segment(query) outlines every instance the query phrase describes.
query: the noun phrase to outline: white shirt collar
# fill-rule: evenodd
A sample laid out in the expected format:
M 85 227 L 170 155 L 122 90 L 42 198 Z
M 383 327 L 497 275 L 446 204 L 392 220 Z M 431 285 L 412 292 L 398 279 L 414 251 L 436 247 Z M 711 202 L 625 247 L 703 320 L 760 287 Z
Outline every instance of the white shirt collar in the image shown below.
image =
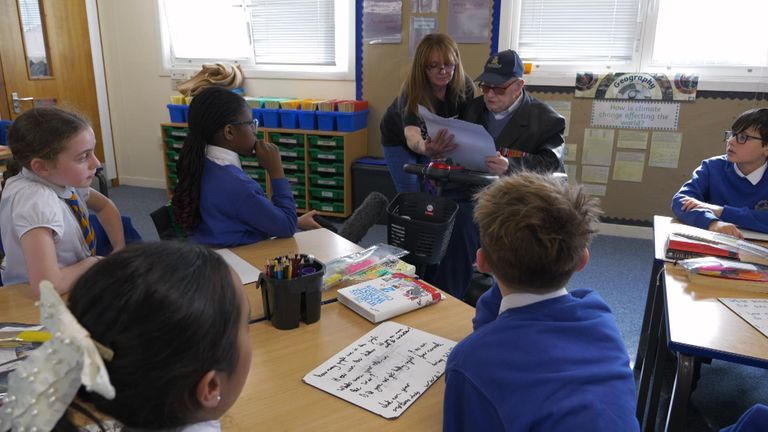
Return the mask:
M 521 91 L 520 95 L 514 103 L 507 109 L 501 112 L 497 113 L 490 112 L 496 120 L 501 120 L 509 116 L 521 105 L 524 93 Z
M 221 147 L 210 145 L 206 145 L 206 157 L 210 160 L 220 165 L 224 166 L 229 165 L 233 165 L 239 168 L 242 168 L 238 154 L 235 152 Z
M 568 294 L 567 290 L 564 287 L 555 291 L 543 294 L 539 294 L 519 292 L 513 292 L 503 297 L 500 304 L 499 315 L 508 309 L 521 307 L 553 298 L 559 297 Z
M 745 175 L 741 172 L 737 165 L 734 162 L 734 167 L 735 171 L 740 177 L 745 178 L 751 183 L 756 186 L 760 182 L 768 166 L 768 161 L 760 167 L 749 174 Z
M 45 185 L 49 187 L 54 190 L 58 197 L 64 199 L 69 199 L 74 192 L 75 194 L 75 188 L 71 187 L 65 187 L 59 186 L 49 182 L 43 178 L 34 173 L 33 171 L 23 167 L 19 175 L 23 177 Z

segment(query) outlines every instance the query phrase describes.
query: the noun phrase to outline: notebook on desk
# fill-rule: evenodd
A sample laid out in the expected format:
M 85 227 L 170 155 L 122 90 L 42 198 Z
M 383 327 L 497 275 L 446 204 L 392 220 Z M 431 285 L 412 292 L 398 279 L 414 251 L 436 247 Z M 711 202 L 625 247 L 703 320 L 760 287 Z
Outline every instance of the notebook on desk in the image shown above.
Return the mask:
M 718 300 L 726 306 L 765 336 L 768 337 L 768 299 L 755 299 L 733 298 L 719 298 Z
M 388 419 L 395 418 L 399 416 L 444 373 L 447 359 L 456 342 L 401 324 L 390 321 L 379 325 L 303 377 L 304 382 Z

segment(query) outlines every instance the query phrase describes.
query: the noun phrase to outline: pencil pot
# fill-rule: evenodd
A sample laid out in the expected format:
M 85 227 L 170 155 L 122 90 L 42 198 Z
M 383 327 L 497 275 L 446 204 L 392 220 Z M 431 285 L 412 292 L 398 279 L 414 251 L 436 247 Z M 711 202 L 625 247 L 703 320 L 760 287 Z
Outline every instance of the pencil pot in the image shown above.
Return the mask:
M 303 264 L 301 270 L 305 274 L 289 279 L 278 279 L 262 273 L 259 279 L 265 317 L 270 320 L 275 328 L 283 330 L 293 329 L 299 327 L 300 320 L 309 325 L 320 319 L 322 278 L 326 267 L 318 261 L 314 260 L 309 264 Z

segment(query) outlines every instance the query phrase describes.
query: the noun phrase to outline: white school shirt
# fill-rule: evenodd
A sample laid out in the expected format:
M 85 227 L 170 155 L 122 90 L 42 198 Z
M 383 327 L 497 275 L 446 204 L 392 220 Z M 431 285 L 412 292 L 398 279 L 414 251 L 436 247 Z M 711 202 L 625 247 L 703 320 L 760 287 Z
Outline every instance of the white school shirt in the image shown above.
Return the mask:
M 538 294 L 522 292 L 514 292 L 507 295 L 502 298 L 500 305 L 499 315 L 508 309 L 520 307 L 524 306 L 549 299 L 554 298 L 568 294 L 566 288 L 562 288 L 551 292 L 543 294 Z
M 74 264 L 90 256 L 90 251 L 83 236 L 81 227 L 73 212 L 62 198 L 69 198 L 74 191 L 80 202 L 80 206 L 87 218 L 88 212 L 85 203 L 89 195 L 90 188 L 82 188 L 62 187 L 51 184 L 24 167 L 21 172 L 7 181 L 0 200 L 0 235 L 5 256 L 1 273 L 4 286 L 28 281 L 27 267 L 20 244 L 21 237 L 29 230 L 40 227 L 51 228 L 59 266 L 64 267 Z

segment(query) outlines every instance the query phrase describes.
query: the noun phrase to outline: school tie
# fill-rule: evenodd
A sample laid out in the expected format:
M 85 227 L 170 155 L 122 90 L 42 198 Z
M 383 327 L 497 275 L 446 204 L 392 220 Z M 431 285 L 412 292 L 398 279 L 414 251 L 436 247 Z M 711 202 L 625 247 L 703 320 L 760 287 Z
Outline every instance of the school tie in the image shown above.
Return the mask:
M 88 217 L 84 213 L 81 208 L 76 194 L 73 193 L 69 198 L 64 198 L 64 200 L 71 209 L 80 226 L 91 256 L 95 256 L 96 246 L 96 242 L 94 230 L 89 223 Z

